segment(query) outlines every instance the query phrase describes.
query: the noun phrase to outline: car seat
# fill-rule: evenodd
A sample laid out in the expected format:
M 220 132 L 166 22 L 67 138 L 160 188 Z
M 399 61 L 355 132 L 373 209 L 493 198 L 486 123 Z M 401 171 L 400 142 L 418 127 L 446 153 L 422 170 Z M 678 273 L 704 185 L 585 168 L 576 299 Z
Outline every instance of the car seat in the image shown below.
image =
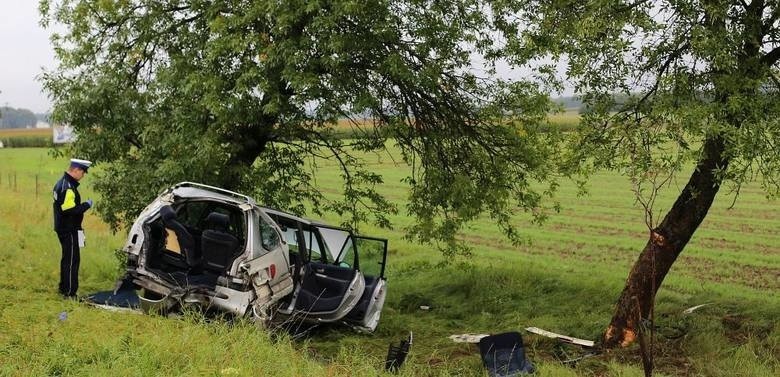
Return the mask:
M 192 268 L 197 268 L 200 264 L 200 256 L 195 246 L 195 242 L 193 237 L 187 229 L 177 220 L 175 212 L 172 207 L 167 205 L 160 208 L 160 212 L 163 224 L 166 232 L 165 239 L 165 250 L 168 252 L 163 254 L 167 262 L 173 262 L 169 264 L 180 265 L 182 258 L 187 267 Z
M 203 259 L 205 268 L 213 271 L 224 272 L 232 262 L 239 246 L 239 240 L 227 231 L 230 223 L 228 215 L 213 212 L 208 215 L 206 223 L 207 229 L 203 231 L 201 238 L 201 246 Z
M 533 373 L 535 369 L 533 365 L 527 358 L 521 335 L 517 332 L 508 332 L 482 338 L 479 343 L 479 347 L 484 366 L 488 369 L 488 375 L 491 377 L 504 377 L 515 376 Z

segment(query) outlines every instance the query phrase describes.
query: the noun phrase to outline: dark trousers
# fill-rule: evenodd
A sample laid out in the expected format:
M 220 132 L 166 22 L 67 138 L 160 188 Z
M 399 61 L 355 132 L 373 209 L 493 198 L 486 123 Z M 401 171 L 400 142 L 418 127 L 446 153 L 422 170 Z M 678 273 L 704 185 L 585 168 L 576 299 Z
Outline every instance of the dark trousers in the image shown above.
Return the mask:
M 60 263 L 60 276 L 59 291 L 62 295 L 70 297 L 75 296 L 78 289 L 78 273 L 80 261 L 80 251 L 78 243 L 78 236 L 76 230 L 71 232 L 64 232 L 58 233 L 58 237 L 62 250 L 62 257 Z

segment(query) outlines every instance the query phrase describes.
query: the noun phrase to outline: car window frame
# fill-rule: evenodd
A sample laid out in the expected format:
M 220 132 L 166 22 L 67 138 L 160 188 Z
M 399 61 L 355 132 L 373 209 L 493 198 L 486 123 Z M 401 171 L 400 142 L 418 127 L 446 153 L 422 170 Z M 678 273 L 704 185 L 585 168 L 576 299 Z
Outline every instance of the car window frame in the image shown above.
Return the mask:
M 286 238 L 280 228 L 279 224 L 275 221 L 267 214 L 258 208 L 253 209 L 255 215 L 253 217 L 257 223 L 252 225 L 257 231 L 256 233 L 255 242 L 253 242 L 253 250 L 250 254 L 250 258 L 253 259 L 261 257 L 279 249 L 284 244 L 289 244 Z M 278 243 L 271 249 L 267 249 L 263 244 L 263 235 L 260 226 L 263 223 L 269 226 L 276 235 L 278 239 Z
M 197 227 L 193 228 L 191 224 L 183 222 L 183 225 L 191 229 L 194 229 L 201 233 L 205 230 L 205 224 L 208 214 L 212 213 L 215 207 L 231 207 L 235 211 L 230 210 L 229 218 L 233 219 L 233 214 L 240 214 L 242 224 L 239 224 L 235 229 L 241 229 L 241 234 L 234 234 L 228 227 L 228 232 L 237 238 L 242 249 L 245 250 L 248 244 L 250 235 L 250 223 L 247 212 L 238 205 L 213 198 L 199 197 L 195 198 L 176 198 L 171 205 L 177 213 L 177 219 L 181 222 L 179 216 L 180 208 L 185 205 L 192 203 L 198 203 L 202 202 L 207 204 L 206 209 L 206 215 L 201 218 Z M 231 220 L 231 225 L 233 225 Z

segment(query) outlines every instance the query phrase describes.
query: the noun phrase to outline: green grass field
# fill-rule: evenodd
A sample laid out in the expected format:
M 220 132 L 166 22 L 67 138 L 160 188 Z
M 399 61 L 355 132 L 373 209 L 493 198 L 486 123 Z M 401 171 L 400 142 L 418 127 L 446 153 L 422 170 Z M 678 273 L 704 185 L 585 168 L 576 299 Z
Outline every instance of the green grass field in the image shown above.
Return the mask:
M 51 186 L 62 173 L 66 161 L 50 159 L 47 149 L 0 149 L 0 265 L 0 375 L 93 375 L 336 376 L 379 375 L 388 344 L 400 340 L 413 330 L 415 342 L 401 375 L 485 375 L 475 346 L 450 342 L 450 334 L 505 332 L 534 326 L 581 338 L 596 339 L 609 321 L 612 308 L 630 267 L 648 236 L 641 209 L 635 204 L 626 179 L 610 172 L 596 174 L 590 182 L 590 196 L 578 197 L 574 184 L 563 184 L 558 195 L 564 209 L 541 227 L 531 225 L 527 216 L 518 213 L 516 220 L 530 243 L 513 248 L 487 220 L 473 224 L 464 236 L 474 248 L 473 256 L 443 263 L 443 257 L 432 248 L 403 241 L 403 228 L 412 222 L 402 213 L 393 217 L 395 230 L 363 229 L 363 233 L 390 238 L 388 296 L 381 324 L 374 335 L 359 335 L 344 327 L 324 328 L 303 342 L 273 337 L 250 323 L 210 321 L 193 312 L 180 319 L 108 312 L 76 302 L 61 300 L 57 294 L 59 246 L 51 227 Z M 722 193 L 708 217 L 667 278 L 657 300 L 655 354 L 658 376 L 780 376 L 780 203 L 766 200 L 757 185 L 745 186 L 734 210 L 727 209 L 732 199 Z M 541 376 L 642 376 L 636 346 L 587 359 L 575 365 L 564 365 L 560 361 L 582 355 L 584 351 L 524 332 L 530 358 L 539 368 Z M 124 234 L 113 234 L 95 216 L 87 216 L 88 245 L 82 252 L 80 295 L 111 288 L 118 274 L 113 251 L 124 243 Z M 386 177 L 382 191 L 404 208 L 406 167 L 373 157 L 371 165 Z M 334 165 L 324 162 L 318 182 L 327 192 L 337 193 L 340 187 Z M 682 314 L 683 309 L 703 303 L 712 303 L 687 316 Z M 92 197 L 89 174 L 83 183 L 82 197 Z M 667 192 L 660 200 L 661 207 L 670 203 L 675 193 Z M 672 185 L 671 192 L 685 183 L 681 181 Z M 427 312 L 419 309 L 420 304 L 432 307 Z M 63 311 L 68 314 L 65 320 L 57 319 Z

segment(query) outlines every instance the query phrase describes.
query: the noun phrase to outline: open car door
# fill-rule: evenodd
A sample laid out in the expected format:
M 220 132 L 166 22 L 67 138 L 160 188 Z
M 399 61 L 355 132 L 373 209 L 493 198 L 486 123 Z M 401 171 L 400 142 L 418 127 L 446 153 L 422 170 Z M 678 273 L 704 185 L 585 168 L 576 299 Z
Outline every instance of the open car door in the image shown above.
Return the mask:
M 387 255 L 387 240 L 378 238 L 358 236 L 352 236 L 359 259 L 362 273 L 364 277 L 365 287 L 364 292 L 356 306 L 352 310 L 344 319 L 344 321 L 362 331 L 373 332 L 377 327 L 385 300 L 386 290 L 385 268 Z
M 359 269 L 358 253 L 349 253 L 351 241 L 351 234 L 348 230 L 333 228 L 324 228 L 308 221 L 278 212 L 270 215 L 282 229 L 291 254 L 291 260 L 295 261 L 294 273 L 295 289 L 289 305 L 279 311 L 283 314 L 301 316 L 310 322 L 336 322 L 348 315 L 358 303 L 364 292 L 365 280 Z M 338 239 L 343 239 L 340 249 L 353 256 L 349 263 L 339 263 L 334 257 L 331 248 Z M 323 238 L 322 229 L 331 229 L 331 242 L 327 243 Z

